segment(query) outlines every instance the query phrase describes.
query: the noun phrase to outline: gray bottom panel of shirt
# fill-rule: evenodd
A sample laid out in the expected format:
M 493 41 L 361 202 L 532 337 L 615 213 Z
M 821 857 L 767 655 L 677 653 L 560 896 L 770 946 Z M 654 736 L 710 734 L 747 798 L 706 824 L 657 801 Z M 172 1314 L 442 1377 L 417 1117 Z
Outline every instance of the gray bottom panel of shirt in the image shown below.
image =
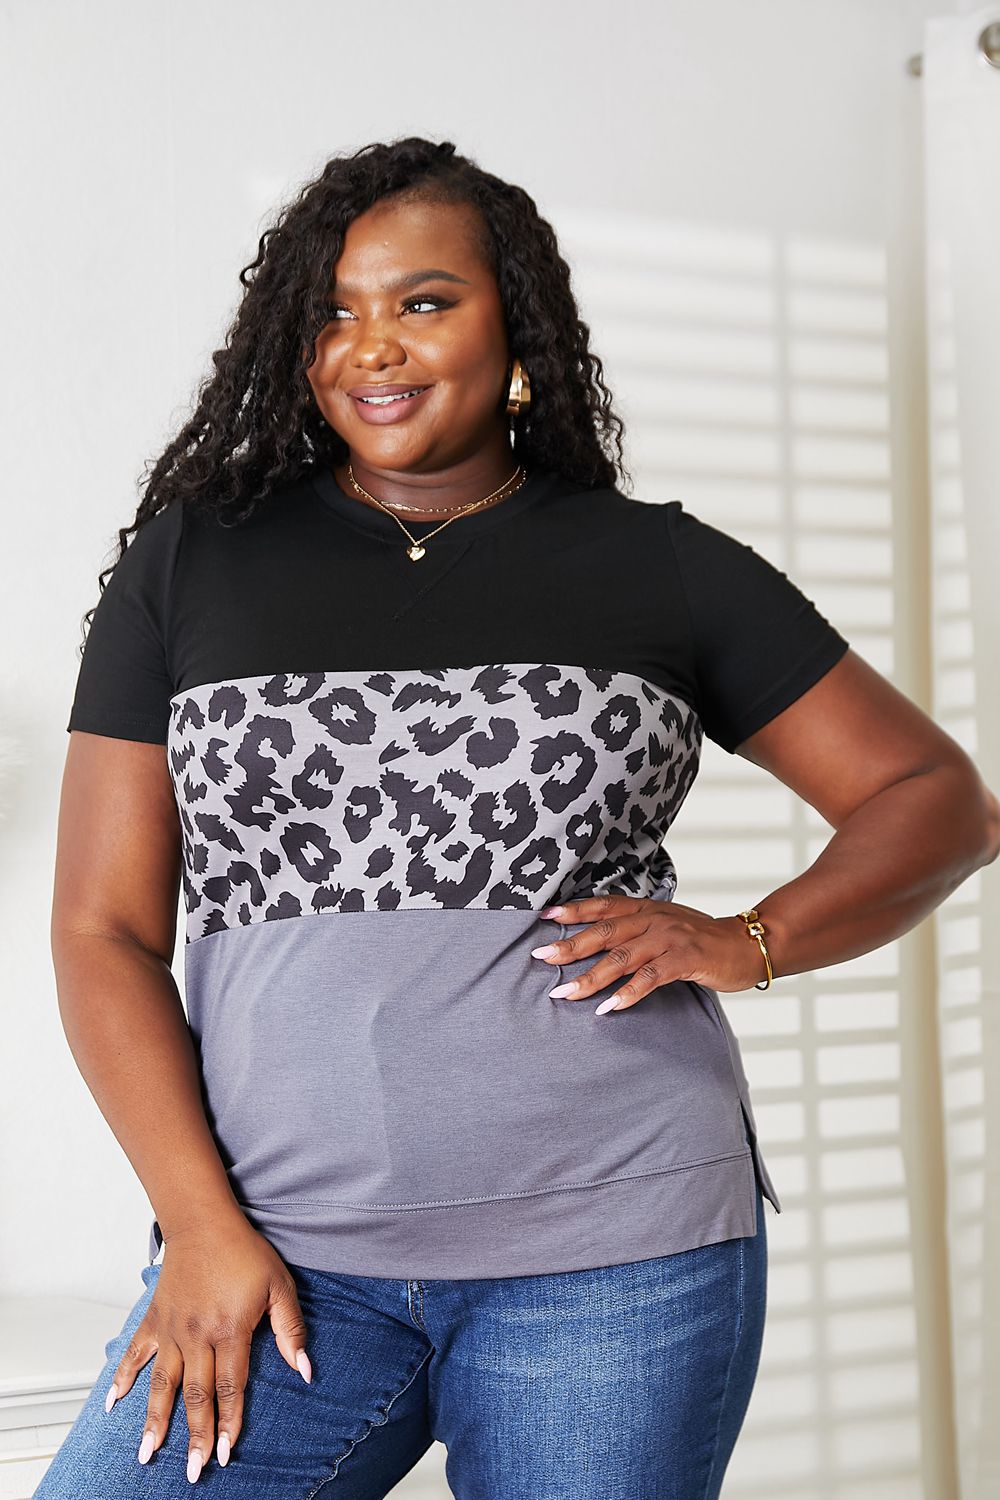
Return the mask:
M 589 924 L 558 925 L 525 910 L 410 908 L 390 911 L 332 912 L 263 920 L 210 934 L 185 945 L 187 1015 L 199 1053 L 208 1118 L 239 1203 L 287 1262 L 345 1274 L 458 1279 L 545 1273 L 624 1263 L 756 1233 L 756 1182 L 779 1212 L 780 1204 L 763 1161 L 739 1047 L 716 992 L 691 981 L 667 982 L 626 1011 L 593 1014 L 612 984 L 579 1001 L 549 998 L 548 990 L 593 968 L 597 953 L 557 967 L 531 956 L 531 948 L 585 930 Z

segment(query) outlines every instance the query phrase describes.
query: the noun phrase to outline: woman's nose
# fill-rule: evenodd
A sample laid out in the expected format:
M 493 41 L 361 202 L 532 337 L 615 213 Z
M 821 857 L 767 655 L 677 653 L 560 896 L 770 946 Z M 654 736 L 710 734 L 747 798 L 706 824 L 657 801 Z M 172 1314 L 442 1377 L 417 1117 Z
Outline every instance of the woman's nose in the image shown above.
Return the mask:
M 353 342 L 352 355 L 352 362 L 359 365 L 371 364 L 398 363 L 404 356 L 399 341 L 386 331 L 373 327 L 365 330 L 359 330 Z
M 406 358 L 398 344 L 382 339 L 382 341 L 367 344 L 362 348 L 357 348 L 351 363 L 363 369 L 371 369 L 377 371 L 387 365 L 401 365 Z

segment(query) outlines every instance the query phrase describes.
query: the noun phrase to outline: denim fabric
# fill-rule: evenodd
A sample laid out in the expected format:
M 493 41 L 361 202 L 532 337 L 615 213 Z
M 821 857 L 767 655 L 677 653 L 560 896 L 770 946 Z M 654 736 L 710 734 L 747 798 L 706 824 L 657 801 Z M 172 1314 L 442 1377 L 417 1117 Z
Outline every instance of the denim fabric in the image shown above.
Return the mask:
M 225 1469 L 211 1456 L 196 1484 L 204 1496 L 244 1500 L 379 1500 L 408 1472 L 436 1438 L 447 1447 L 447 1478 L 455 1500 L 715 1500 L 743 1421 L 757 1372 L 765 1318 L 767 1251 L 764 1205 L 757 1183 L 757 1232 L 661 1257 L 584 1270 L 491 1279 L 407 1280 L 339 1274 L 291 1265 L 307 1326 L 313 1381 L 309 1385 L 281 1359 L 266 1315 L 253 1333 L 243 1428 Z M 109 1415 L 102 1407 L 114 1370 L 154 1295 L 162 1264 L 151 1263 L 140 1271 L 145 1288 L 117 1335 L 106 1344 L 106 1364 L 35 1494 L 37 1500 L 173 1500 L 192 1489 L 186 1477 L 188 1433 L 183 1397 L 178 1392 L 165 1441 L 145 1467 L 137 1463 L 150 1386 L 152 1358 Z

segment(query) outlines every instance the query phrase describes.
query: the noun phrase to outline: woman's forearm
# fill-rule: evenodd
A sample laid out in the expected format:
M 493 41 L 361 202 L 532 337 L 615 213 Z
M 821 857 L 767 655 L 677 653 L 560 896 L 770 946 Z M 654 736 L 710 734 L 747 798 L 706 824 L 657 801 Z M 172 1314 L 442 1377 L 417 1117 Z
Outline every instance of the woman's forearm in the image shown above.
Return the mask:
M 766 933 L 765 939 L 775 978 L 843 962 L 889 943 L 914 927 L 977 869 L 997 858 L 1000 847 L 996 802 L 984 786 L 959 765 L 943 765 L 889 786 L 861 805 L 842 824 L 807 871 L 755 903 Z M 760 955 L 761 977 L 765 977 L 764 961 Z M 744 929 L 739 916 L 730 919 Z
M 165 1239 L 192 1223 L 241 1212 L 205 1116 L 196 1053 L 173 974 L 163 959 L 129 938 L 100 933 L 53 932 L 52 948 L 61 1018 L 74 1059 L 99 1108 L 147 1192 Z

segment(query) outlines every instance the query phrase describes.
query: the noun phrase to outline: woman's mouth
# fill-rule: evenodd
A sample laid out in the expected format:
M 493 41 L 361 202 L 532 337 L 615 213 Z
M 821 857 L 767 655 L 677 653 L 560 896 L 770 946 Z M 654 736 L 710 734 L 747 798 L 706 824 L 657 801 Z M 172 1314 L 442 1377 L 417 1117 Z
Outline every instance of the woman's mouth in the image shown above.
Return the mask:
M 406 419 L 433 387 L 412 387 L 407 391 L 398 391 L 381 396 L 374 392 L 364 396 L 350 395 L 351 399 L 359 416 L 366 422 L 381 425 L 392 423 Z

